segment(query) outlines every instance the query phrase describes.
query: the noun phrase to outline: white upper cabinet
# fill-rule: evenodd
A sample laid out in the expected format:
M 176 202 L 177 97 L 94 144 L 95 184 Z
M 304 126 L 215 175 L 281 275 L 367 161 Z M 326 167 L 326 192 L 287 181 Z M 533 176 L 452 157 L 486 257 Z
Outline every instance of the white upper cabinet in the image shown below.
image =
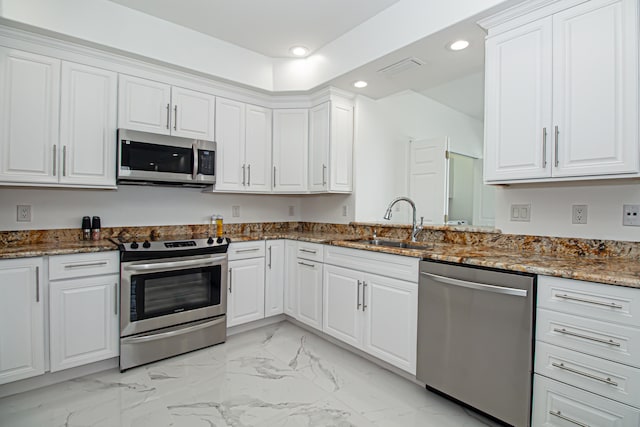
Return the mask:
M 266 192 L 271 190 L 271 110 L 260 107 L 222 98 L 216 98 L 216 121 L 217 163 L 216 190 Z
M 309 116 L 309 190 L 313 192 L 318 191 L 326 191 L 328 188 L 329 176 L 328 178 L 329 161 L 330 129 L 330 103 L 326 102 L 310 109 Z
M 117 90 L 117 73 L 79 64 L 62 62 L 60 142 L 62 149 L 60 183 L 70 184 L 103 186 L 115 186 L 116 128 Z
M 309 122 L 307 109 L 274 109 L 273 114 L 273 169 L 274 191 L 298 193 L 307 191 L 308 134 Z
M 141 78 L 120 74 L 118 121 L 118 127 L 122 128 L 183 137 L 208 140 L 214 140 L 215 106 L 215 96 Z
M 633 0 L 592 0 L 523 25 L 509 24 L 515 28 L 494 35 L 490 29 L 486 50 L 485 182 L 514 182 L 550 178 L 591 177 L 606 177 L 610 175 L 637 174 L 639 170 L 638 129 L 638 3 Z M 527 22 L 526 17 L 516 18 Z
M 59 116 L 60 74 L 60 61 L 53 58 L 12 49 L 0 47 L 0 181 L 31 183 L 58 183 Z

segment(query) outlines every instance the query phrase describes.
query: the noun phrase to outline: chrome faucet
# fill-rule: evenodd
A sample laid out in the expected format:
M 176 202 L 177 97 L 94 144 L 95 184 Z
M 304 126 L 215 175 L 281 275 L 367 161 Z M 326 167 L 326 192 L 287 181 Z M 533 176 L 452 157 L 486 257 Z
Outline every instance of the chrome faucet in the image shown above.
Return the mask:
M 413 214 L 412 222 L 412 226 L 411 241 L 415 242 L 418 234 L 423 228 L 423 217 L 421 217 L 421 221 L 419 226 L 417 225 L 416 220 L 416 207 L 414 201 L 407 197 L 397 197 L 390 203 L 387 209 L 383 218 L 386 220 L 390 220 L 392 216 L 392 209 L 395 204 L 401 201 L 406 201 L 411 205 Z

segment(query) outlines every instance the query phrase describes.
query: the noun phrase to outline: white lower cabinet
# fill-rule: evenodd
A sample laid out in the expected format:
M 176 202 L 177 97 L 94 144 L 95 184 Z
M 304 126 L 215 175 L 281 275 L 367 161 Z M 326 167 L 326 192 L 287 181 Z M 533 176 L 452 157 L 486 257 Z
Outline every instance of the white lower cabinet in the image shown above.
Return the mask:
M 302 322 L 318 329 L 322 329 L 322 276 L 323 272 L 322 263 L 299 258 L 297 261 L 297 300 L 298 304 L 297 319 Z
M 227 326 L 234 326 L 265 318 L 265 241 L 256 242 L 247 242 L 233 243 L 229 250 L 228 276 L 227 319 Z
M 42 374 L 45 370 L 44 339 L 44 307 L 43 276 L 43 259 L 39 257 L 0 261 L 0 384 L 6 383 Z
M 297 299 L 297 241 L 287 240 L 285 241 L 284 256 L 285 260 L 284 295 L 284 313 L 292 317 L 297 317 L 298 304 Z
M 281 314 L 284 312 L 284 293 L 285 271 L 285 240 L 274 240 L 266 242 L 265 290 L 265 317 Z

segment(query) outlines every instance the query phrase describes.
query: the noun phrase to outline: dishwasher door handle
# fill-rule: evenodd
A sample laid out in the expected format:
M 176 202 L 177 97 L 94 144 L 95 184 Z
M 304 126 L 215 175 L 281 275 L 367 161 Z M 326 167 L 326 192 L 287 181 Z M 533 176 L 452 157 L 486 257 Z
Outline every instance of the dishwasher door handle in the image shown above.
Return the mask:
M 421 275 L 428 277 L 435 281 L 455 286 L 463 287 L 481 291 L 503 294 L 521 297 L 527 297 L 528 291 L 524 289 L 519 289 L 478 283 L 461 280 L 424 272 L 420 272 Z

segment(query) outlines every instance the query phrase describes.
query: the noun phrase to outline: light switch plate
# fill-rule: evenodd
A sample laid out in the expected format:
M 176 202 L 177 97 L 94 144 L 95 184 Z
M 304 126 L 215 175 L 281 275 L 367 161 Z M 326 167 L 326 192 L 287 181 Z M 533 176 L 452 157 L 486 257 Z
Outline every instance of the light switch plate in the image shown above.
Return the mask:
M 232 206 L 232 217 L 239 217 L 240 215 L 240 206 Z
M 530 222 L 531 208 L 531 204 L 511 204 L 510 209 L 510 221 Z

